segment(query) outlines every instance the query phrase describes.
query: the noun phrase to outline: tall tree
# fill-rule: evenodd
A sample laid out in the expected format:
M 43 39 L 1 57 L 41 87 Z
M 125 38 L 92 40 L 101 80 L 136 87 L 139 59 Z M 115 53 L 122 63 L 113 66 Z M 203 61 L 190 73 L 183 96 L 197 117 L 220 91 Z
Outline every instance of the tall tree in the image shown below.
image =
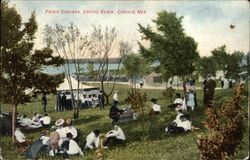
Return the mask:
M 56 24 L 54 28 L 48 25 L 45 26 L 44 33 L 44 41 L 47 45 L 48 47 L 52 47 L 58 55 L 59 55 L 65 58 L 66 64 L 64 67 L 69 86 L 70 86 L 72 100 L 72 104 L 74 112 L 73 116 L 74 118 L 78 118 L 79 114 L 79 96 L 80 78 L 79 78 L 82 71 L 81 63 L 81 59 L 83 59 L 86 55 L 90 45 L 90 41 L 87 35 L 82 35 L 78 27 L 72 23 L 67 27 L 57 24 Z M 71 81 L 72 73 L 73 72 L 74 72 L 76 76 L 78 81 L 77 94 L 77 103 L 74 102 L 73 97 L 74 97 L 73 92 L 72 83 Z M 71 67 L 69 66 L 73 63 L 74 71 L 72 71 Z
M 150 67 L 148 62 L 147 62 L 145 58 L 141 57 L 141 55 L 131 54 L 124 59 L 123 66 L 123 68 L 122 68 L 125 72 L 126 75 L 132 79 L 132 84 L 134 87 L 135 89 L 136 81 L 137 77 L 138 77 L 142 76 L 146 74 L 150 71 Z
M 103 30 L 101 26 L 94 26 L 91 38 L 91 46 L 90 50 L 92 56 L 97 58 L 99 59 L 98 76 L 101 84 L 101 88 L 106 99 L 106 103 L 109 104 L 109 98 L 113 92 L 119 72 L 121 64 L 124 58 L 125 58 L 128 53 L 130 53 L 132 48 L 128 42 L 120 42 L 118 43 L 117 38 L 117 33 L 114 27 L 110 29 L 107 27 Z M 113 80 L 111 83 L 107 77 L 109 77 L 109 73 L 110 67 L 109 69 L 110 63 L 110 59 L 112 54 L 115 49 L 119 54 L 119 60 L 116 74 L 114 75 Z M 104 83 L 107 78 L 107 85 L 108 86 L 104 88 Z M 117 47 L 117 43 L 119 47 Z
M 87 78 L 90 78 L 88 79 L 92 80 L 97 77 L 97 72 L 94 68 L 94 66 L 93 62 L 89 62 L 86 68 L 87 69 L 87 73 L 85 74 Z
M 212 50 L 212 55 L 215 66 L 217 71 L 219 70 L 223 71 L 224 74 L 226 78 L 235 79 L 237 80 L 238 78 L 238 73 L 240 73 L 242 65 L 242 60 L 244 56 L 244 53 L 239 51 L 234 51 L 234 52 L 230 54 L 231 53 L 226 52 L 226 46 L 224 45 L 222 46 L 221 46 Z
M 146 58 L 154 62 L 156 61 L 159 62 L 159 66 L 165 79 L 169 79 L 170 77 L 177 76 L 181 77 L 184 80 L 186 76 L 192 73 L 195 69 L 194 63 L 199 57 L 197 50 L 197 44 L 192 37 L 186 35 L 183 28 L 181 24 L 183 17 L 177 17 L 175 13 L 164 11 L 160 11 L 162 12 L 157 13 L 157 18 L 153 20 L 154 24 L 156 25 L 156 29 L 154 29 L 150 26 L 145 27 L 139 24 L 139 32 L 142 33 L 142 39 L 150 42 L 150 47 L 146 48 L 139 42 L 140 49 L 140 53 Z M 186 90 L 183 82 L 184 91 L 184 95 L 186 95 Z
M 32 12 L 30 17 L 27 22 L 22 22 L 20 14 L 19 15 L 14 7 L 9 7 L 7 2 L 1 2 L 2 6 L 1 23 L 1 67 L 1 102 L 11 104 L 12 108 L 12 139 L 14 143 L 14 135 L 15 129 L 17 108 L 19 104 L 23 104 L 33 98 L 24 92 L 28 89 L 32 89 L 33 93 L 32 95 L 35 97 L 40 93 L 48 93 L 55 92 L 56 87 L 62 82 L 64 75 L 49 75 L 41 72 L 42 67 L 49 65 L 59 66 L 65 62 L 58 56 L 54 57 L 52 54 L 53 52 L 50 48 L 45 48 L 41 50 L 37 50 L 33 51 L 35 35 L 38 26 L 36 20 L 35 12 Z
M 210 57 L 201 57 L 196 63 L 196 69 L 198 74 L 200 75 L 204 78 L 205 78 L 209 75 L 215 76 L 216 70 L 216 66 L 215 68 L 214 62 L 212 56 L 208 56 Z
M 152 60 L 160 62 L 159 64 L 166 74 L 163 75 L 174 76 L 178 76 L 182 77 L 189 74 L 193 72 L 195 68 L 193 63 L 198 59 L 199 55 L 197 51 L 197 44 L 192 37 L 187 36 L 184 32 L 181 22 L 183 17 L 179 17 L 177 18 L 175 13 L 170 13 L 166 11 L 162 11 L 157 14 L 157 18 L 153 20 L 156 26 L 156 32 L 150 26 L 144 27 L 139 24 L 139 30 L 142 35 L 142 39 L 150 41 L 150 46 L 147 50 L 141 43 L 139 43 L 140 47 L 140 52 L 143 56 Z

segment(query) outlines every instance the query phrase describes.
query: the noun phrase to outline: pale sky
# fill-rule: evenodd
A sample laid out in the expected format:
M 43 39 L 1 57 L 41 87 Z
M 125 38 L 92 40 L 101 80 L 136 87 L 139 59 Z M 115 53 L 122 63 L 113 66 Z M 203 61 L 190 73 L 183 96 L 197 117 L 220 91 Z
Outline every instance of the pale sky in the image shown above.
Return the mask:
M 16 5 L 15 6 L 25 22 L 27 21 L 32 11 L 36 11 L 36 16 L 39 27 L 38 31 L 36 35 L 35 48 L 40 49 L 46 45 L 42 42 L 43 34 L 43 29 L 46 24 L 53 26 L 59 24 L 67 26 L 72 22 L 79 27 L 82 34 L 91 33 L 92 29 L 92 25 L 100 25 L 103 27 L 115 27 L 118 33 L 119 39 L 130 42 L 133 46 L 133 51 L 136 52 L 138 48 L 137 43 L 141 39 L 141 35 L 138 31 L 138 22 L 144 26 L 149 25 L 154 26 L 152 19 L 156 18 L 156 13 L 165 10 L 172 12 L 176 12 L 177 16 L 183 16 L 184 18 L 182 23 L 186 34 L 194 38 L 198 45 L 198 51 L 201 56 L 206 56 L 211 55 L 211 50 L 225 44 L 228 52 L 232 52 L 236 50 L 245 52 L 249 52 L 249 23 L 250 19 L 249 14 L 249 3 L 247 0 L 223 1 L 145 1 L 72 1 L 46 1 L 38 0 L 34 1 L 30 0 L 10 0 L 10 6 Z M 46 10 L 68 10 L 79 10 L 81 14 L 54 14 L 46 13 Z M 120 10 L 130 11 L 134 10 L 136 12 L 139 10 L 144 10 L 147 14 L 118 14 Z M 112 14 L 100 14 L 101 10 L 109 10 L 115 12 Z M 89 10 L 98 12 L 99 14 L 90 13 L 88 14 L 83 14 L 83 10 Z M 229 28 L 231 24 L 235 26 L 234 30 Z

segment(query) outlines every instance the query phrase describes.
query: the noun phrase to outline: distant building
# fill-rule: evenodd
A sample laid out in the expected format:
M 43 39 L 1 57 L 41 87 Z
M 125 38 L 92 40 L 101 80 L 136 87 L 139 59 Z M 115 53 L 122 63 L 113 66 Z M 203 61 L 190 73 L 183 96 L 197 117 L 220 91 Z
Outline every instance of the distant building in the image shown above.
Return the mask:
M 153 72 L 145 76 L 145 83 L 163 83 L 163 76 L 162 78 L 161 73 L 157 73 Z

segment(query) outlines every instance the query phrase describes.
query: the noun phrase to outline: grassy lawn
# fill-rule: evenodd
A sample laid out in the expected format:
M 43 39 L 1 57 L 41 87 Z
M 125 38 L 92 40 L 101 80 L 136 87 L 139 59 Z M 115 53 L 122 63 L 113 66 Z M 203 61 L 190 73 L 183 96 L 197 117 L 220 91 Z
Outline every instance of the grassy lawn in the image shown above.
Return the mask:
M 162 112 L 160 116 L 152 116 L 150 117 L 146 115 L 145 126 L 145 135 L 143 138 L 142 133 L 141 124 L 139 121 L 135 121 L 120 125 L 126 136 L 126 141 L 125 146 L 110 147 L 109 149 L 105 150 L 105 159 L 114 160 L 195 160 L 199 160 L 199 154 L 197 146 L 197 135 L 204 134 L 208 132 L 201 122 L 205 119 L 203 101 L 203 91 L 199 90 L 197 93 L 198 103 L 199 106 L 192 112 L 190 112 L 190 118 L 193 125 L 200 128 L 200 130 L 186 134 L 165 136 L 163 135 L 165 127 L 175 119 L 176 112 L 173 110 L 166 107 L 171 103 L 163 97 L 162 90 L 151 89 L 143 89 L 143 92 L 146 92 L 148 101 L 145 108 L 145 114 L 149 111 L 151 106 L 150 99 L 153 98 L 158 98 L 158 102 L 162 108 Z M 95 129 L 99 129 L 104 133 L 112 129 L 111 120 L 108 116 L 110 106 L 105 105 L 105 110 L 100 111 L 99 108 L 93 108 L 80 110 L 80 114 L 79 118 L 75 123 L 75 127 L 81 130 L 83 134 L 81 138 L 81 144 L 89 132 Z M 0 137 L 0 145 L 2 149 L 2 154 L 5 159 L 22 159 L 23 157 L 18 155 L 15 151 L 16 149 L 11 142 L 11 137 Z M 54 109 L 56 99 L 54 95 L 46 97 L 48 98 L 48 106 L 47 110 L 53 121 L 62 118 L 66 119 L 72 117 L 73 111 L 55 112 Z M 19 115 L 27 113 L 30 118 L 35 111 L 42 113 L 41 97 L 32 102 L 18 107 Z M 245 118 L 245 126 L 246 128 L 242 144 L 235 155 L 232 159 L 241 159 L 245 157 L 249 149 L 249 137 L 248 120 Z M 226 90 L 216 90 L 215 96 L 216 106 L 220 107 L 224 100 L 225 100 L 232 96 L 233 89 L 228 89 Z M 119 90 L 119 99 L 121 102 L 120 108 L 124 108 L 124 100 L 130 87 L 126 85 L 116 85 L 115 90 Z M 69 158 L 72 159 L 83 159 L 85 160 L 96 159 L 94 151 L 87 151 L 83 150 L 85 156 L 80 158 L 81 157 Z M 35 132 L 31 133 L 24 132 L 25 135 L 39 137 L 40 130 L 36 130 Z M 2 107 L 2 111 L 7 112 L 11 111 L 11 106 L 3 104 Z M 247 111 L 247 97 L 243 101 L 243 106 L 246 113 Z M 60 159 L 58 158 L 45 156 L 44 159 Z

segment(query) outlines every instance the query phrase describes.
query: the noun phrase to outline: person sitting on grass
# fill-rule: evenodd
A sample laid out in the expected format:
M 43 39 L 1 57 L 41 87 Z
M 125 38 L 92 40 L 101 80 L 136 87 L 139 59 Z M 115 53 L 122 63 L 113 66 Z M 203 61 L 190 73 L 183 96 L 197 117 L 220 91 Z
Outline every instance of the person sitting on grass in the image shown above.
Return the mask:
M 60 134 L 59 135 L 60 138 L 58 144 L 60 148 L 61 146 L 63 143 L 63 142 L 67 140 L 66 134 L 67 134 L 66 128 L 64 126 L 63 128 L 64 121 L 65 123 L 64 119 L 58 119 L 55 123 L 55 124 L 57 127 L 57 128 L 56 132 Z
M 51 116 L 50 118 L 46 112 L 44 116 L 45 117 L 40 118 L 40 123 L 45 127 L 49 127 L 51 120 Z
M 66 152 L 68 156 L 69 157 L 76 156 L 81 155 L 79 156 L 84 156 L 84 155 L 81 149 L 77 143 L 73 140 L 73 135 L 69 132 L 68 134 L 67 132 L 67 137 L 69 140 L 69 147 L 67 151 Z
M 38 122 L 35 122 L 31 120 L 31 119 L 26 116 L 28 115 L 23 115 L 23 118 L 21 120 L 21 126 L 26 126 L 32 128 L 39 128 L 43 126 Z
M 105 136 L 107 139 L 105 143 L 104 144 L 104 148 L 108 148 L 108 146 L 112 140 L 115 144 L 123 144 L 123 143 L 125 139 L 125 135 L 121 128 L 119 126 L 115 125 L 114 128 L 114 130 L 109 131 Z
M 86 138 L 85 145 L 85 149 L 89 148 L 90 149 L 98 148 L 99 142 L 99 138 L 100 130 L 95 130 L 93 131 L 89 134 L 88 135 Z
M 39 115 L 36 111 L 33 115 L 32 120 L 34 122 L 39 122 Z
M 180 118 L 183 114 L 183 111 L 182 106 L 178 105 L 176 108 L 176 113 L 177 111 L 176 119 L 172 122 L 175 124 L 176 124 L 181 121 Z
M 183 105 L 183 101 L 181 97 L 181 94 L 180 93 L 176 93 L 176 98 L 173 104 L 169 105 L 168 107 L 174 108 L 179 105 L 183 106 L 181 105 Z
M 75 139 L 78 139 L 78 133 L 76 128 L 74 127 L 72 119 L 70 119 L 70 118 L 66 120 L 66 124 L 69 126 L 65 127 L 66 133 L 71 133 L 73 136 L 73 138 L 76 142 L 77 140 Z
M 48 145 L 49 142 L 49 138 L 50 139 L 47 135 L 48 132 L 45 130 L 44 130 L 40 132 L 41 138 L 40 138 L 42 141 L 43 146 L 44 145 Z
M 121 114 L 125 111 L 123 110 L 119 110 L 118 107 L 119 102 L 117 101 L 115 101 L 113 106 L 111 107 L 109 115 L 111 119 L 112 118 L 113 119 L 112 124 L 114 124 L 118 122 L 120 114 Z
M 181 122 L 180 120 L 177 124 L 172 124 L 165 128 L 165 133 L 172 134 L 179 134 L 187 131 L 191 131 L 191 122 L 188 120 L 186 115 L 181 115 L 180 118 Z
M 25 145 L 26 144 L 30 144 L 33 142 L 26 140 L 29 139 L 32 137 L 27 137 L 21 132 L 20 127 L 21 126 L 16 126 L 16 129 L 14 134 L 15 136 L 15 138 L 17 142 Z
M 149 113 L 149 115 L 159 115 L 161 111 L 161 109 L 160 105 L 157 104 L 157 99 L 153 98 L 154 99 L 151 99 L 152 104 L 153 102 L 152 108 Z

